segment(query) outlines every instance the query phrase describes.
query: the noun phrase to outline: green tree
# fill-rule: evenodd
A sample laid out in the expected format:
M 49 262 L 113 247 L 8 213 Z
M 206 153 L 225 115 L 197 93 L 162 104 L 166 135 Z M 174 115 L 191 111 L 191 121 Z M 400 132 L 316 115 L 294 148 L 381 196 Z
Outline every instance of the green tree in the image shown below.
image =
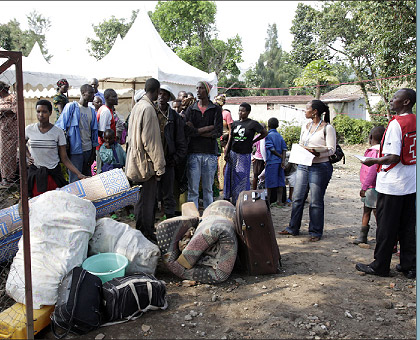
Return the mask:
M 297 86 L 310 86 L 315 85 L 315 98 L 320 100 L 322 90 L 321 87 L 322 85 L 331 84 L 336 84 L 340 81 L 335 75 L 331 65 L 326 61 L 322 59 L 311 61 L 305 68 L 302 73 L 299 77 L 295 78 L 294 81 Z
M 87 38 L 86 43 L 91 46 L 88 49 L 89 54 L 94 57 L 98 60 L 102 59 L 111 49 L 114 44 L 118 34 L 122 37 L 123 39 L 131 27 L 137 16 L 138 10 L 134 11 L 133 9 L 132 14 L 130 19 L 122 18 L 118 19 L 114 16 L 107 20 L 96 25 L 92 25 L 97 39 Z
M 245 77 L 247 87 L 272 88 L 281 88 L 283 89 L 269 90 L 250 90 L 251 95 L 289 95 L 289 90 L 287 89 L 293 85 L 293 80 L 298 76 L 300 68 L 291 60 L 290 54 L 282 49 L 278 42 L 278 33 L 276 24 L 268 24 L 267 36 L 265 44 L 265 50 L 260 56 L 255 66 L 246 72 Z
M 402 78 L 395 80 L 388 80 L 383 78 L 398 76 L 411 73 L 415 70 L 416 23 L 416 4 L 414 0 L 408 1 L 394 1 L 385 2 L 343 1 L 324 2 L 322 21 L 319 25 L 319 33 L 320 41 L 325 43 L 330 49 L 345 56 L 355 72 L 356 76 L 359 80 L 373 79 L 373 89 L 380 94 L 386 104 L 396 87 L 405 82 L 415 86 L 415 78 Z M 367 97 L 367 85 L 363 82 L 359 83 L 365 95 L 365 99 L 369 113 L 373 113 Z M 391 115 L 387 106 L 388 116 Z M 337 47 L 338 42 L 341 46 Z
M 151 19 L 162 38 L 181 59 L 205 72 L 215 72 L 218 78 L 228 79 L 229 75 L 239 75 L 239 70 L 236 64 L 242 62 L 242 43 L 241 38 L 237 35 L 224 41 L 218 39 L 215 25 L 216 5 L 214 1 L 159 1 L 154 11 L 151 15 Z
M 51 25 L 49 19 L 44 17 L 35 11 L 32 11 L 27 17 L 29 28 L 28 30 L 22 30 L 20 27 L 20 23 L 15 19 L 10 20 L 7 24 L 0 25 L 0 46 L 6 50 L 21 51 L 24 56 L 28 56 L 36 41 L 39 44 L 43 55 L 48 62 L 52 56 L 48 55 L 48 51 L 46 47 L 46 40 L 45 35 L 49 30 Z
M 291 56 L 292 60 L 301 67 L 304 67 L 314 60 L 323 59 L 329 60 L 329 51 L 317 42 L 317 19 L 320 15 L 319 12 L 310 6 L 300 2 L 297 7 L 290 31 L 293 36 Z
M 392 93 L 401 85 L 415 86 L 415 76 L 392 79 L 384 79 L 399 76 L 415 73 L 416 57 L 416 2 L 412 0 L 391 0 L 389 1 L 327 1 L 322 4 L 322 9 L 318 10 L 306 8 L 309 17 L 303 15 L 304 5 L 299 6 L 303 13 L 295 17 L 294 28 L 292 28 L 296 43 L 291 54 L 298 58 L 305 53 L 305 38 L 309 35 L 307 43 L 316 42 L 316 48 L 326 49 L 350 65 L 363 92 L 367 108 L 371 115 L 373 112 L 368 99 L 367 91 L 371 90 L 380 94 L 384 103 L 388 102 Z M 310 33 L 301 34 L 306 28 Z M 310 48 L 306 52 L 310 53 L 315 48 Z M 389 116 L 389 109 L 386 104 L 386 109 Z M 370 78 L 372 82 L 367 83 Z
M 28 21 L 29 29 L 27 32 L 29 41 L 38 42 L 42 53 L 46 60 L 49 61 L 53 55 L 48 55 L 48 50 L 46 47 L 46 40 L 45 35 L 51 27 L 51 23 L 49 19 L 44 17 L 36 11 L 32 11 L 29 15 L 26 16 Z M 32 50 L 33 43 L 31 48 Z

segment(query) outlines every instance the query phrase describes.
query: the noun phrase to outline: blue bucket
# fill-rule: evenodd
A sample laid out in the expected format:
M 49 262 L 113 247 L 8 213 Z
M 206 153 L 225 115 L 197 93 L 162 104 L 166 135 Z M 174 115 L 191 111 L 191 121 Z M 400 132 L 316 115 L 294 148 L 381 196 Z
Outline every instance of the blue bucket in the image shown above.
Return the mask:
M 117 277 L 123 277 L 125 274 L 125 269 L 128 264 L 128 259 L 124 256 L 120 254 L 114 253 L 99 253 L 101 254 L 94 255 L 86 259 L 82 264 L 82 268 L 95 275 L 99 277 L 103 283 Z

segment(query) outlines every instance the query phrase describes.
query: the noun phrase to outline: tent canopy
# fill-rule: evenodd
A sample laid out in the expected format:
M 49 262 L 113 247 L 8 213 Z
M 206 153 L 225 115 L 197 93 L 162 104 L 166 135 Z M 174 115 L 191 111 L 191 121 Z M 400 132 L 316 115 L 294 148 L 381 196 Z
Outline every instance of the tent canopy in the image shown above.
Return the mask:
M 217 94 L 216 86 L 217 84 L 217 78 L 214 72 L 209 74 L 198 69 L 185 62 L 174 53 L 166 44 L 157 32 L 145 10 L 140 10 L 135 21 L 123 40 L 118 40 L 109 53 L 94 65 L 93 69 L 95 73 L 95 77 L 102 80 L 112 78 L 115 80 L 134 79 L 138 77 L 145 78 L 154 77 L 161 82 L 171 86 L 174 92 L 182 90 L 194 92 L 197 82 L 203 80 L 208 82 L 214 86 L 211 94 L 211 98 Z
M 175 94 L 182 90 L 189 91 L 194 93 L 197 82 L 205 80 L 214 86 L 209 95 L 212 99 L 217 93 L 217 78 L 214 72 L 209 74 L 194 67 L 179 58 L 166 44 L 157 32 L 145 10 L 139 10 L 137 17 L 132 26 L 123 39 L 119 36 L 110 52 L 102 59 L 97 61 L 85 51 L 78 53 L 70 45 L 63 49 L 52 49 L 53 58 L 49 64 L 43 57 L 38 43 L 35 44 L 29 56 L 23 59 L 23 77 L 26 90 L 37 90 L 50 89 L 56 87 L 56 82 L 63 77 L 68 80 L 71 87 L 77 88 L 86 83 L 93 77 L 98 78 L 105 87 L 110 87 L 114 84 L 119 83 L 116 87 L 136 90 L 144 87 L 145 80 L 150 77 L 156 78 L 163 84 L 169 85 Z M 14 68 L 0 74 L 0 79 L 11 84 L 15 82 Z

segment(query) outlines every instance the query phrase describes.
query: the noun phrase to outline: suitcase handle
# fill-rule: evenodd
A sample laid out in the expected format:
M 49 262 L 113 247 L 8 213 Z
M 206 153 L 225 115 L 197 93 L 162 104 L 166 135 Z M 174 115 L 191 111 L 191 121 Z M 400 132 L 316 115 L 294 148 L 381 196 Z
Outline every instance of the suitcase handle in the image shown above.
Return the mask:
M 261 199 L 261 197 L 260 193 L 256 192 L 257 191 L 252 191 L 252 201 L 254 202 L 259 199 Z

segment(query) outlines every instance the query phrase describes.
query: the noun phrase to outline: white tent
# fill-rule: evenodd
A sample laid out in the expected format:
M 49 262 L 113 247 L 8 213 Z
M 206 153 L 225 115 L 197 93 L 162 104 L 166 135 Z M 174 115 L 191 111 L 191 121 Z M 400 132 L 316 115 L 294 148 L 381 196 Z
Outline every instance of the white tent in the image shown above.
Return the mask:
M 59 79 L 66 78 L 71 86 L 75 88 L 78 88 L 89 81 L 84 77 L 71 74 L 65 74 L 62 72 L 55 72 L 49 63 L 45 59 L 42 54 L 39 44 L 36 42 L 27 58 L 23 56 L 22 61 L 23 79 L 25 90 L 25 97 L 30 96 L 40 97 L 42 96 L 47 97 L 50 93 L 56 93 L 52 89 L 56 87 L 56 84 Z M 4 81 L 11 85 L 14 84 L 16 80 L 15 75 L 15 68 L 13 66 L 0 75 L 0 80 Z M 67 70 L 67 68 L 62 68 L 62 70 Z
M 157 79 L 162 83 L 168 85 L 172 88 L 176 96 L 178 91 L 183 90 L 190 91 L 194 93 L 197 82 L 205 80 L 214 86 L 210 94 L 211 99 L 217 94 L 217 78 L 214 72 L 209 74 L 198 69 L 192 66 L 181 59 L 168 47 L 157 32 L 145 10 L 140 10 L 134 23 L 122 41 L 118 41 L 107 55 L 93 66 L 94 76 L 99 79 L 107 79 L 111 80 L 116 79 L 131 79 L 153 77 Z

